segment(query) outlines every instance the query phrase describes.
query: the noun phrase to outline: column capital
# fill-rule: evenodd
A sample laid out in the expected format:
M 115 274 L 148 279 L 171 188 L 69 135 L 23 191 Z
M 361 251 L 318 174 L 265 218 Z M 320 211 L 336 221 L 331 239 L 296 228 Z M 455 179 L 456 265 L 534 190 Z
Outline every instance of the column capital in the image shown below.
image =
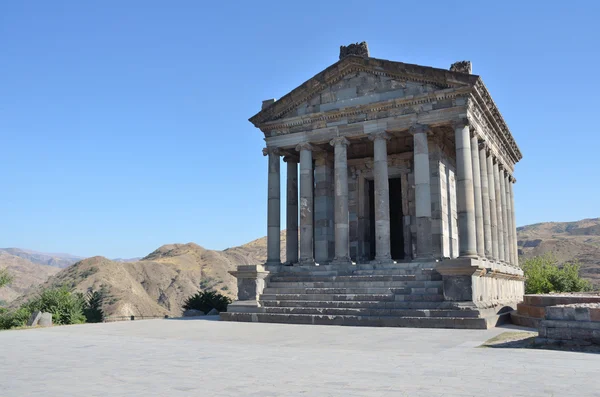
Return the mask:
M 471 125 L 470 120 L 469 120 L 466 118 L 463 118 L 459 119 L 451 121 L 451 124 L 454 129 L 461 129 L 465 127 L 469 127 L 469 129 L 471 129 Z
M 419 124 L 415 124 L 409 128 L 409 132 L 414 135 L 415 134 L 422 133 L 426 133 L 427 135 L 431 135 L 432 131 L 429 125 Z
M 333 138 L 330 142 L 330 144 L 331 146 L 342 145 L 348 146 L 350 143 L 346 138 L 342 136 L 340 136 Z
M 389 140 L 391 139 L 391 135 L 385 131 L 379 131 L 377 132 L 368 134 L 369 140 L 374 141 L 380 139 Z
M 281 150 L 277 147 L 267 147 L 262 149 L 263 156 L 266 156 L 271 154 L 275 155 L 279 155 L 281 154 Z
M 306 150 L 313 151 L 315 150 L 315 147 L 309 142 L 301 142 L 303 143 L 299 143 L 295 148 L 296 151 Z
M 514 184 L 515 183 L 517 182 L 516 178 L 514 176 L 510 175 L 509 176 L 509 181 Z
M 288 154 L 283 157 L 283 161 L 287 163 L 298 163 L 299 161 L 299 160 L 298 156 L 290 155 Z
M 478 146 L 479 150 L 484 150 L 488 151 L 488 147 L 486 141 L 483 139 L 479 138 L 478 141 Z

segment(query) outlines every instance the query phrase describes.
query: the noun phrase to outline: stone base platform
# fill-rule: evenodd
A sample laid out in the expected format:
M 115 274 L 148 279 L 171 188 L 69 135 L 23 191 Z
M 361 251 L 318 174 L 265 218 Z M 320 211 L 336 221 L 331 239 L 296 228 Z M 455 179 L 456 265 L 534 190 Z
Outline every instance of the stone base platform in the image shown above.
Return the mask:
M 535 294 L 525 295 L 522 302 L 518 304 L 516 312 L 511 313 L 511 320 L 514 324 L 526 327 L 535 328 L 539 328 L 541 321 L 545 318 L 547 308 L 558 305 L 576 304 L 585 303 L 600 303 L 600 294 L 594 293 L 561 293 L 559 294 Z
M 546 308 L 545 318 L 540 322 L 538 342 L 583 345 L 595 344 L 600 345 L 600 303 L 582 303 L 578 304 L 559 305 Z
M 506 305 L 500 305 L 482 308 L 469 301 L 463 302 L 445 300 L 443 276 L 435 269 L 436 262 L 411 262 L 406 263 L 343 265 L 272 267 L 266 266 L 257 273 L 269 275 L 264 278 L 264 289 L 256 291 L 256 295 L 252 295 L 230 305 L 227 312 L 221 314 L 221 319 L 227 321 L 304 324 L 341 325 L 387 327 L 454 328 L 486 329 L 508 320 L 509 311 L 502 310 Z M 244 285 L 257 285 L 241 280 L 238 275 L 238 282 Z

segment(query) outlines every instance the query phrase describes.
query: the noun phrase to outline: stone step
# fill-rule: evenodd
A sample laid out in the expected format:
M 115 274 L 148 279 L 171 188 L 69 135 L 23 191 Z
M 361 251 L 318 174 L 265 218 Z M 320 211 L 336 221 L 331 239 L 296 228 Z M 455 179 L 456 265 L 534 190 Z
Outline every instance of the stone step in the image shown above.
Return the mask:
M 331 301 L 284 300 L 261 300 L 260 302 L 262 307 L 301 307 L 324 308 L 369 308 L 392 309 L 446 309 L 459 310 L 459 306 L 455 302 L 441 301 L 436 302 L 416 301 L 410 301 L 406 302 L 400 301 Z
M 394 268 L 389 270 L 356 270 L 349 274 L 350 275 L 404 275 L 427 276 L 432 280 L 440 280 L 442 279 L 440 274 L 434 271 L 426 272 L 420 272 L 406 271 L 402 269 L 395 270 Z
M 278 282 L 268 281 L 268 288 L 403 288 L 407 287 L 414 288 L 429 288 L 442 287 L 442 281 L 339 281 L 322 281 L 318 282 L 300 281 L 276 281 Z
M 390 293 L 386 294 L 308 294 L 304 293 L 294 294 L 263 294 L 260 296 L 260 300 L 293 300 L 312 301 L 310 300 L 319 301 L 392 301 L 396 299 L 395 295 Z
M 260 300 L 293 300 L 316 301 L 401 301 L 411 302 L 416 301 L 439 302 L 444 300 L 443 294 L 432 294 L 428 293 L 420 294 L 395 294 L 391 293 L 387 294 L 378 294 L 374 293 L 366 294 L 309 294 L 305 293 L 291 294 L 266 294 L 262 293 Z
M 374 268 L 370 265 L 364 265 L 370 268 L 364 268 L 360 266 L 342 267 L 320 266 L 314 266 L 309 269 L 305 266 L 300 269 L 293 267 L 285 267 L 272 274 L 271 277 L 290 276 L 342 276 L 365 275 L 405 275 L 430 276 L 441 279 L 441 275 L 432 268 L 397 268 L 393 267 L 389 268 Z
M 453 317 L 476 318 L 480 315 L 478 311 L 470 310 L 454 310 L 444 309 L 440 310 L 418 309 L 385 309 L 363 308 L 325 308 L 303 307 L 265 307 L 265 313 L 290 314 L 303 314 L 326 315 L 344 315 L 367 316 L 383 316 L 406 317 Z
M 240 313 L 224 312 L 220 314 L 221 320 L 230 321 L 272 323 L 301 324 L 337 325 L 352 326 L 395 327 L 439 328 L 487 329 L 486 320 L 481 318 L 429 317 L 405 317 L 381 316 L 326 315 L 302 314 L 251 313 Z
M 269 295 L 288 294 L 318 294 L 322 295 L 327 294 L 386 294 L 393 293 L 391 294 L 414 295 L 434 294 L 438 295 L 443 293 L 441 285 L 434 287 L 408 287 L 404 286 L 394 287 L 370 287 L 366 288 L 358 287 L 339 287 L 327 288 L 301 287 L 297 288 L 289 287 L 272 287 L 270 286 L 264 289 L 263 294 Z
M 301 275 L 286 274 L 282 275 L 276 274 L 278 275 L 271 276 L 268 280 L 269 284 L 276 282 L 384 282 L 397 281 L 401 282 L 414 281 L 431 281 L 423 277 L 422 279 L 417 278 L 417 275 L 356 275 L 334 276 L 323 276 Z

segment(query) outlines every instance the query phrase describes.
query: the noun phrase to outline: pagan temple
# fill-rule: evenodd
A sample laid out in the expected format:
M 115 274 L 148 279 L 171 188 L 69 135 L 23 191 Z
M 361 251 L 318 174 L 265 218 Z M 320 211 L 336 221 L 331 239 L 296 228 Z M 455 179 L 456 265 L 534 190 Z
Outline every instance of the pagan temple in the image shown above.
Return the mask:
M 278 100 L 263 100 L 262 110 L 249 119 L 264 135 L 266 146 L 262 153 L 268 157 L 268 257 L 266 263 L 240 267 L 232 274 L 238 278 L 238 300 L 222 316 L 223 320 L 351 325 L 483 328 L 495 325 L 521 301 L 524 292 L 523 273 L 518 264 L 513 186 L 515 165 L 523 156 L 480 76 L 472 74 L 470 61 L 455 62 L 448 70 L 374 58 L 370 56 L 366 42 L 341 47 L 339 60 Z M 281 219 L 281 158 L 284 162 L 287 216 L 283 225 Z M 283 264 L 280 257 L 280 230 L 286 228 L 286 258 Z

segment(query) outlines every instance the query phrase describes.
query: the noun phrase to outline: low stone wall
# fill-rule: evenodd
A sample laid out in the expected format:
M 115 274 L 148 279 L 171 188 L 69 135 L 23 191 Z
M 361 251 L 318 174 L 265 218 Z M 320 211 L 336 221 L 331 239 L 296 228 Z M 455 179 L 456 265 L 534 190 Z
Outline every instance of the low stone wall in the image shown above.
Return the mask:
M 517 305 L 517 312 L 511 314 L 511 320 L 514 324 L 526 327 L 537 328 L 540 326 L 540 322 L 545 318 L 547 307 L 582 303 L 600 303 L 600 294 L 568 293 L 562 293 L 560 294 L 535 294 L 525 295 L 522 302 Z
M 539 328 L 539 336 L 538 341 L 545 343 L 562 343 L 582 345 L 596 344 L 600 344 L 600 303 L 579 303 L 546 307 L 545 312 L 545 319 L 541 320 Z

